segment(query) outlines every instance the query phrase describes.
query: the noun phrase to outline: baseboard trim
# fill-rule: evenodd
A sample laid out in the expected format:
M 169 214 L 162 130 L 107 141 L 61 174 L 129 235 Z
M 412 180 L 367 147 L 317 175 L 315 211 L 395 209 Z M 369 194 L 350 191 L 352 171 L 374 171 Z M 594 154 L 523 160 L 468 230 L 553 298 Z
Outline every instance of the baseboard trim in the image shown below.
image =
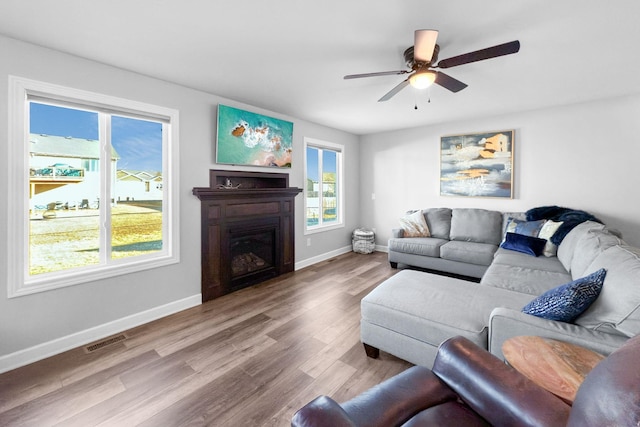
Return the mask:
M 352 246 L 349 245 L 320 255 L 297 262 L 294 267 L 296 271 L 303 268 L 326 260 L 345 253 L 352 251 Z
M 124 331 L 198 305 L 202 303 L 202 294 L 198 294 L 160 306 L 91 328 L 63 337 L 0 357 L 0 374 L 63 352 Z

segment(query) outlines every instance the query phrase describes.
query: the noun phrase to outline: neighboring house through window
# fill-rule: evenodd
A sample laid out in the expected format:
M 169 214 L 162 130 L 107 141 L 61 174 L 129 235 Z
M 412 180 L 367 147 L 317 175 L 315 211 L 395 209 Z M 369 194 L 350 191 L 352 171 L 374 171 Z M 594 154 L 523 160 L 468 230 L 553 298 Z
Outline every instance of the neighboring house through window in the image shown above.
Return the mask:
M 175 110 L 15 77 L 10 77 L 10 191 L 15 193 L 9 199 L 19 201 L 10 208 L 9 297 L 17 296 L 178 262 L 177 171 L 177 128 L 178 114 Z
M 344 211 L 343 194 L 343 159 L 344 147 L 338 144 L 309 138 L 305 138 L 305 187 L 304 191 L 305 211 L 305 232 L 311 233 L 343 226 Z

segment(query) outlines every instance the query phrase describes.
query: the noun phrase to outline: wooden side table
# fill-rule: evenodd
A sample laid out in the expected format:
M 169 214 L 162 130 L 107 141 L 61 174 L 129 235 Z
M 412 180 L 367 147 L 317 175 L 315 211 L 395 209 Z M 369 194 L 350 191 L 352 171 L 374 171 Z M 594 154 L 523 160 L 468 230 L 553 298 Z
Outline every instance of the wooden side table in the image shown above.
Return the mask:
M 579 346 L 556 340 L 544 338 L 537 336 L 517 336 L 507 340 L 503 343 L 502 350 L 506 360 L 511 366 L 542 387 L 571 404 L 573 403 L 577 391 L 586 376 L 605 356 Z

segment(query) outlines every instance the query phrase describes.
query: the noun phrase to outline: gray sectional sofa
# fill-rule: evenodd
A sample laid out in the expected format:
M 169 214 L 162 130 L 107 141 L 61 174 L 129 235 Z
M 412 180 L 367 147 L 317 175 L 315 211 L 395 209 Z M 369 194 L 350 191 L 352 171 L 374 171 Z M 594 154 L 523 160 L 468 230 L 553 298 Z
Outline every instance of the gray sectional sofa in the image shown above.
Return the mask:
M 361 301 L 361 338 L 369 355 L 375 355 L 377 350 L 382 350 L 415 364 L 431 366 L 440 343 L 453 336 L 462 335 L 500 357 L 502 344 L 509 337 L 521 335 L 537 335 L 561 340 L 583 346 L 606 355 L 640 332 L 640 249 L 627 245 L 618 234 L 599 222 L 585 221 L 570 230 L 555 249 L 537 257 L 500 247 L 510 218 L 525 219 L 524 213 L 504 213 L 475 209 L 443 209 L 422 211 L 433 237 L 393 238 L 389 241 L 389 259 L 391 263 L 402 263 L 481 278 L 479 283 L 405 268 L 378 286 Z M 602 268 L 607 271 L 600 294 L 587 310 L 570 323 L 547 319 L 523 313 L 522 308 L 543 293 L 594 272 Z M 451 225 L 447 235 L 448 217 Z

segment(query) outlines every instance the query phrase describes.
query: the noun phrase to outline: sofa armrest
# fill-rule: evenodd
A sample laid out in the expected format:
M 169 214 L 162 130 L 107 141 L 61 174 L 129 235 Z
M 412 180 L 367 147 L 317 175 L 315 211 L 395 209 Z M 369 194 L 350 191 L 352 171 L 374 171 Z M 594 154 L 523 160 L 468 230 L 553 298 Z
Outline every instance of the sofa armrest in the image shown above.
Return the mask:
M 499 426 L 565 426 L 570 412 L 570 407 L 560 399 L 536 384 L 496 357 L 464 337 L 457 336 L 446 341 L 440 347 L 433 366 L 433 372 L 458 394 L 465 403 L 492 425 Z
M 401 228 L 396 228 L 391 230 L 392 234 L 391 238 L 403 238 L 404 236 L 404 230 Z
M 489 321 L 488 347 L 490 352 L 503 360 L 502 348 L 503 342 L 514 336 L 531 335 L 540 336 L 546 338 L 555 339 L 581 346 L 604 355 L 608 355 L 629 339 L 625 336 L 597 331 L 574 324 L 544 319 L 523 313 L 517 310 L 506 308 L 495 308 L 491 313 Z
M 319 427 L 324 426 L 347 427 L 356 427 L 349 417 L 339 404 L 327 396 L 320 396 L 307 404 L 295 413 L 291 423 L 292 427 Z

